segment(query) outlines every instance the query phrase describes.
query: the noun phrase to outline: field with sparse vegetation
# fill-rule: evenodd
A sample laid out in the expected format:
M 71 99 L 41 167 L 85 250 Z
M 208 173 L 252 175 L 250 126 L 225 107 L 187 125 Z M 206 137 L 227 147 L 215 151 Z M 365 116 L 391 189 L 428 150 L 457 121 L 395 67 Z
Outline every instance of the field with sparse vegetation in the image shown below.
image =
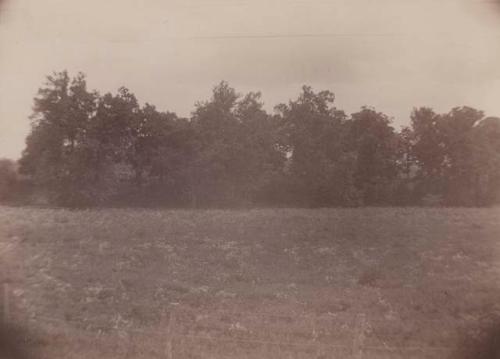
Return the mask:
M 8 319 L 17 323 L 30 333 L 26 345 L 40 358 L 413 358 L 458 357 L 467 340 L 477 338 L 481 329 L 500 318 L 500 209 L 369 208 L 355 209 L 160 210 L 122 209 L 78 210 L 0 207 L 0 279 L 4 285 L 3 307 L 8 299 Z

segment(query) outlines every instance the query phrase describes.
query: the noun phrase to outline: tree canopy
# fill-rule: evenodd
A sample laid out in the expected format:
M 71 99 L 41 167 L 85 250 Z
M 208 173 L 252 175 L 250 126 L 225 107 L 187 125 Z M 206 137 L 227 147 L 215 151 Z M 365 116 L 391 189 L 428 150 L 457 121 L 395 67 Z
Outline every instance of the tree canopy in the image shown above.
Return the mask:
M 415 108 L 411 114 L 409 127 L 397 130 L 393 127 L 391 118 L 373 108 L 365 107 L 350 115 L 336 107 L 334 94 L 329 91 L 317 92 L 305 85 L 296 99 L 276 106 L 273 114 L 266 111 L 260 93 L 241 94 L 224 81 L 213 87 L 211 99 L 197 103 L 190 118 L 180 118 L 175 113 L 158 111 L 152 104 L 141 105 L 133 93 L 123 86 L 114 94 L 88 90 L 85 76 L 81 73 L 72 78 L 65 71 L 51 75 L 34 100 L 31 131 L 26 140 L 26 147 L 19 162 L 19 173 L 29 178 L 38 194 L 42 194 L 52 203 L 75 206 L 115 204 L 185 206 L 283 205 L 310 206 L 407 205 L 426 204 L 431 197 L 439 204 L 477 206 L 495 203 L 500 199 L 500 118 L 486 117 L 481 111 L 468 107 L 457 107 L 444 114 L 438 114 L 428 107 Z M 1 187 L 11 182 L 16 166 L 2 162 Z

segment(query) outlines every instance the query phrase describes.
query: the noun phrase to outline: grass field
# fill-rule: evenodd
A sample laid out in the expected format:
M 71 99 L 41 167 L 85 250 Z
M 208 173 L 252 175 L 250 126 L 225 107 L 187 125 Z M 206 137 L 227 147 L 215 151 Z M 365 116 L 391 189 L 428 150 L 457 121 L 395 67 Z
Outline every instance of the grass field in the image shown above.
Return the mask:
M 500 319 L 500 209 L 367 208 L 359 209 L 161 210 L 114 209 L 72 211 L 68 210 L 0 207 L 0 279 L 8 292 L 9 319 L 26 327 L 33 337 L 26 344 L 41 358 L 434 358 L 459 357 L 465 343 L 481 335 L 479 329 Z

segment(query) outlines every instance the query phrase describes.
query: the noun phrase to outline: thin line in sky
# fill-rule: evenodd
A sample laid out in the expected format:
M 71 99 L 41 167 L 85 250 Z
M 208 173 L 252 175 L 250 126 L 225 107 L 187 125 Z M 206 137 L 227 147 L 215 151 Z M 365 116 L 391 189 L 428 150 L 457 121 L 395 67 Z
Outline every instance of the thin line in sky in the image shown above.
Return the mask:
M 430 34 L 389 33 L 315 33 L 300 33 L 296 34 L 257 34 L 253 35 L 249 34 L 237 34 L 215 35 L 193 36 L 186 37 L 186 39 L 195 40 L 208 40 L 241 39 L 269 39 L 292 38 L 343 38 L 341 37 L 350 38 L 362 37 L 371 38 L 383 38 L 394 37 L 392 38 L 416 37 Z M 453 34 L 442 33 L 441 35 L 447 35 L 451 38 L 453 38 Z M 491 35 L 491 37 L 500 37 L 499 35 Z
M 229 35 L 195 36 L 189 37 L 189 39 L 232 39 L 273 38 L 314 38 L 337 37 L 397 37 L 408 36 L 408 34 L 386 33 L 319 33 L 315 34 L 313 33 L 303 33 L 301 34 L 261 34 L 249 35 L 239 34 Z

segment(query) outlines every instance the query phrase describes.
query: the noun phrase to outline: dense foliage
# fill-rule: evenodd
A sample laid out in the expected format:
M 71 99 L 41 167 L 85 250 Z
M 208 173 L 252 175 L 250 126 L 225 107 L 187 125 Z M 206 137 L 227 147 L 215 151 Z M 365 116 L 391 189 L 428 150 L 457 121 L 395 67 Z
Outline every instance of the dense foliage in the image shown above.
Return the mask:
M 197 104 L 190 119 L 179 118 L 175 113 L 159 111 L 149 103 L 141 107 L 134 95 L 124 87 L 115 94 L 88 91 L 84 74 L 71 78 L 66 71 L 50 77 L 35 99 L 31 130 L 20 163 L 20 173 L 32 180 L 37 195 L 52 203 L 75 206 L 113 204 L 185 206 L 284 205 L 307 206 L 406 205 L 434 204 L 449 205 L 486 205 L 496 202 L 500 197 L 500 118 L 484 118 L 483 112 L 467 107 L 458 107 L 445 114 L 437 114 L 430 108 L 413 109 L 410 126 L 398 132 L 392 127 L 390 117 L 366 106 L 350 116 L 334 106 L 334 94 L 329 91 L 315 92 L 305 85 L 296 100 L 276 106 L 274 115 L 264 111 L 260 93 L 239 94 L 224 81 L 216 86 L 210 100 Z

